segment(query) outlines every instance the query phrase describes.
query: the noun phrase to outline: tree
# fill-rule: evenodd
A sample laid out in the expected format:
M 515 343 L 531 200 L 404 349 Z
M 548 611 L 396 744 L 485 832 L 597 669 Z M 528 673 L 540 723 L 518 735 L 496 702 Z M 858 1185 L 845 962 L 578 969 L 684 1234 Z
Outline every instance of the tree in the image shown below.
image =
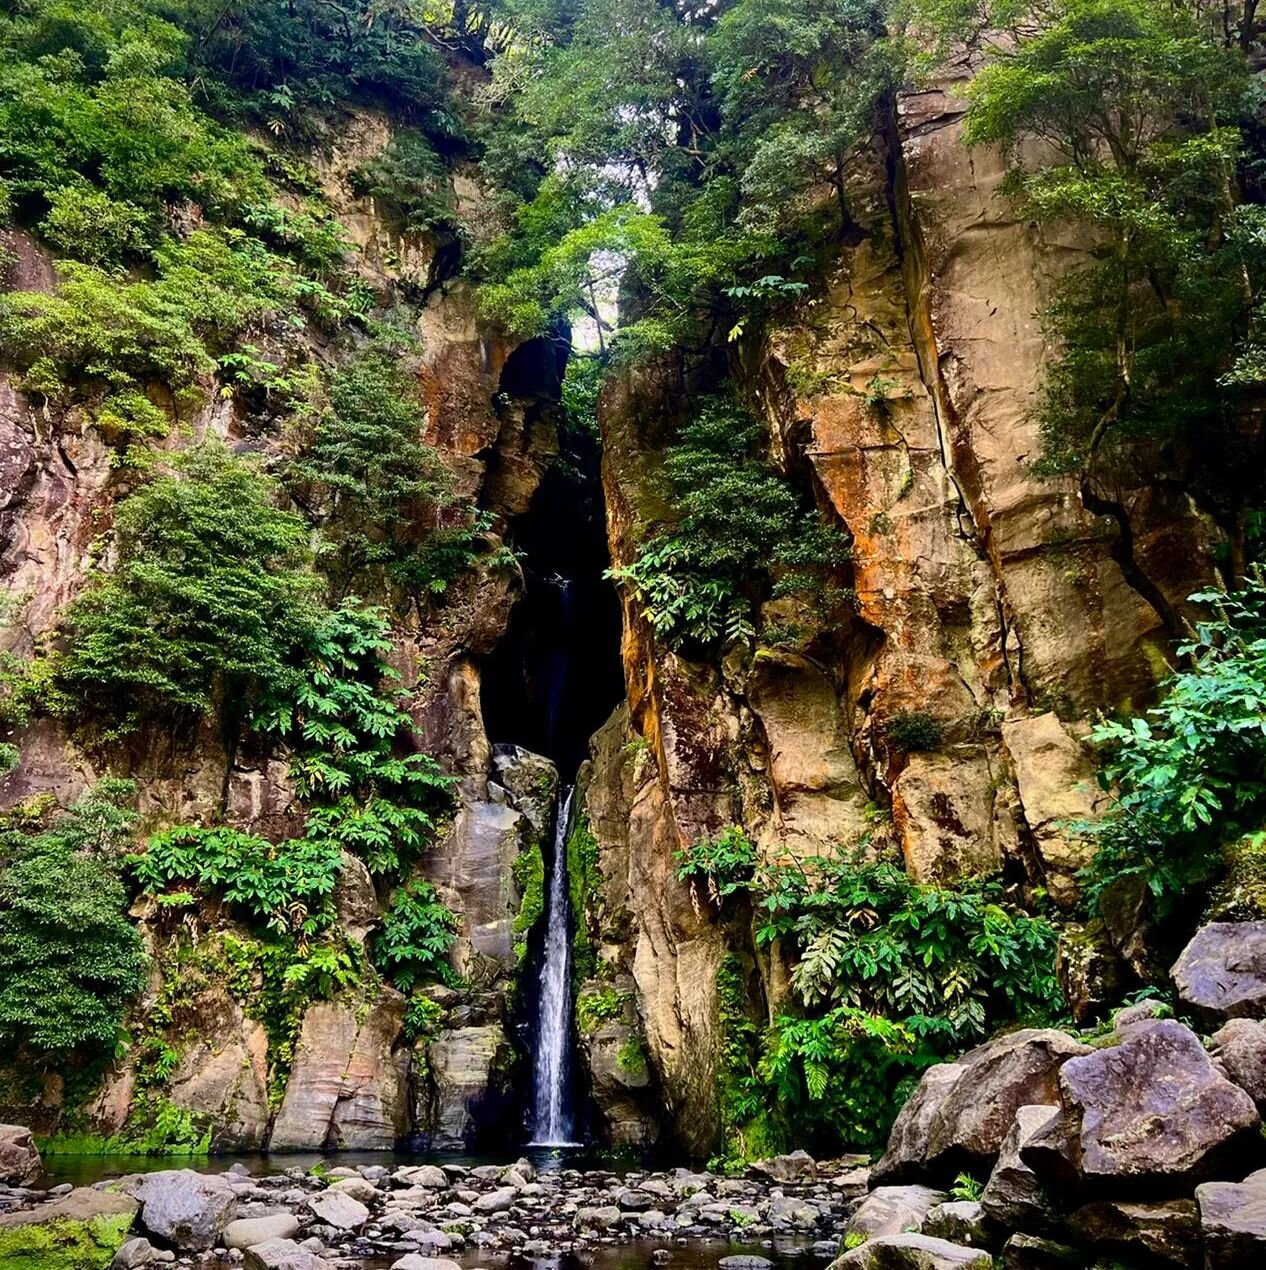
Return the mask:
M 52 1059 L 89 1046 L 108 1057 L 113 1054 L 124 1009 L 143 985 L 146 960 L 138 934 L 126 917 L 128 898 L 110 859 L 136 820 L 123 804 L 131 789 L 125 782 L 102 783 L 43 831 L 32 836 L 12 831 L 5 835 L 9 862 L 0 872 L 0 1036 L 11 1046 L 25 1046 Z
M 308 528 L 300 517 L 273 506 L 274 485 L 250 460 L 234 457 L 219 442 L 207 442 L 171 460 L 165 470 L 118 505 L 115 524 L 116 562 L 112 572 L 101 572 L 66 611 L 64 652 L 53 655 L 56 687 L 109 736 L 133 730 L 146 718 L 207 714 L 221 706 L 229 735 L 264 693 L 280 694 L 297 681 L 293 658 L 314 625 L 314 576 L 309 572 Z

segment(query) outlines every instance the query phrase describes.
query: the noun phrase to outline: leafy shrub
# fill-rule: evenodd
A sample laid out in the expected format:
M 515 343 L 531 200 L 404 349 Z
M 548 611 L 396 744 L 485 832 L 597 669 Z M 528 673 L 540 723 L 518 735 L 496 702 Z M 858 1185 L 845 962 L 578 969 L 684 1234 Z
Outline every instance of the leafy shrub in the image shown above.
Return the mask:
M 312 578 L 306 569 L 308 531 L 301 518 L 272 506 L 273 485 L 251 462 L 231 456 L 220 444 L 208 442 L 171 460 L 169 470 L 118 504 L 115 523 L 117 562 L 112 573 L 98 575 L 66 612 L 66 650 L 54 663 L 56 687 L 90 719 L 104 725 L 107 737 L 135 729 L 143 718 L 179 713 L 206 714 L 222 702 L 229 715 L 246 713 L 266 692 L 276 695 L 297 689 L 293 658 L 313 627 Z
M 395 134 L 386 149 L 352 174 L 351 183 L 356 194 L 371 196 L 405 230 L 452 230 L 455 225 L 447 168 L 443 158 L 420 132 L 404 131 Z
M 310 802 L 304 838 L 334 852 L 344 848 L 361 857 L 373 873 L 395 872 L 422 848 L 434 830 L 436 814 L 448 805 L 453 781 L 428 754 L 397 754 L 396 738 L 411 729 L 411 718 L 402 707 L 398 673 L 383 660 L 391 648 L 390 626 L 382 610 L 350 598 L 305 631 L 303 658 L 281 689 L 262 704 L 257 726 L 282 738 L 291 747 L 291 771 L 299 796 Z
M 438 453 L 420 439 L 426 422 L 415 381 L 389 349 L 363 353 L 334 375 L 330 387 L 330 408 L 317 419 L 309 443 L 292 466 L 287 481 L 320 517 L 329 546 L 320 558 L 336 597 L 343 597 L 354 586 L 383 574 L 389 581 L 409 583 L 412 590 L 442 590 L 449 579 L 439 572 L 432 578 L 421 577 L 428 523 L 434 527 L 437 511 L 449 505 L 451 478 Z
M 757 859 L 756 849 L 741 827 L 729 826 L 714 837 L 704 837 L 687 849 L 675 853 L 678 879 L 691 883 L 692 901 L 698 912 L 700 892 L 720 911 L 725 898 L 735 893 L 749 889 Z
M 935 717 L 924 711 L 904 712 L 895 713 L 884 728 L 889 740 L 900 750 L 907 753 L 936 750 L 941 744 L 943 739 L 942 725 Z
M 196 887 L 222 898 L 274 932 L 312 936 L 329 925 L 333 918 L 330 902 L 341 866 L 340 851 L 324 840 L 303 838 L 274 843 L 226 826 L 208 828 L 181 826 L 152 835 L 145 853 L 136 857 L 133 866 L 139 884 L 152 894 L 173 887 L 182 892 Z
M 763 1033 L 749 1017 L 737 967 L 718 988 L 727 1040 L 721 1075 L 731 1147 L 755 1125 L 760 1139 L 813 1141 L 825 1149 L 842 1144 L 869 1145 L 881 1141 L 898 1107 L 900 1086 L 925 1067 L 983 1038 L 991 1029 L 1009 1021 L 1049 1021 L 1060 994 L 1054 975 L 1055 929 L 1045 918 L 1027 915 L 1006 902 L 999 882 L 973 881 L 952 889 L 917 885 L 896 865 L 852 855 L 759 866 L 748 885 L 757 914 L 757 942 L 791 950 L 797 959 L 791 980 L 804 1016 L 785 1012 Z
M 582 1034 L 591 1034 L 599 1029 L 603 1023 L 623 1017 L 631 993 L 611 988 L 600 988 L 583 991 L 577 997 L 575 1005 L 576 1026 Z
M 459 919 L 440 899 L 433 885 L 426 881 L 414 880 L 398 890 L 383 920 L 383 927 L 373 940 L 373 955 L 376 966 L 404 992 L 409 993 L 417 986 L 428 981 L 448 981 L 454 976 L 447 959 L 460 926 Z
M 1078 826 L 1098 848 L 1088 873 L 1090 900 L 1097 905 L 1111 887 L 1136 880 L 1146 883 L 1162 916 L 1169 914 L 1180 900 L 1194 915 L 1191 899 L 1206 889 L 1218 872 L 1221 849 L 1258 834 L 1266 820 L 1266 582 L 1259 573 L 1237 593 L 1202 592 L 1190 598 L 1213 607 L 1211 617 L 1198 623 L 1190 640 L 1178 649 L 1188 666 L 1164 682 L 1158 705 L 1126 722 L 1102 721 L 1091 735 L 1109 755 L 1099 774 L 1100 784 L 1113 795 L 1113 806 L 1099 822 Z
M 31 836 L 13 830 L 4 836 L 8 862 L 0 872 L 0 1035 L 10 1047 L 26 1047 L 49 1058 L 79 1050 L 108 1057 L 115 1052 L 124 1009 L 144 984 L 146 961 L 139 937 L 125 915 L 129 899 L 110 862 L 133 824 L 119 801 L 127 791 L 119 784 L 91 793 L 44 831 Z
M 611 570 L 611 576 L 629 585 L 656 631 L 675 645 L 687 640 L 708 645 L 749 635 L 753 630 L 753 605 L 769 593 L 831 600 L 830 571 L 846 562 L 849 550 L 843 536 L 823 525 L 816 512 L 803 509 L 789 482 L 754 452 L 763 434 L 759 423 L 730 400 L 714 398 L 703 401 L 665 457 L 666 495 L 675 518 L 674 525 L 650 536 L 630 565 Z

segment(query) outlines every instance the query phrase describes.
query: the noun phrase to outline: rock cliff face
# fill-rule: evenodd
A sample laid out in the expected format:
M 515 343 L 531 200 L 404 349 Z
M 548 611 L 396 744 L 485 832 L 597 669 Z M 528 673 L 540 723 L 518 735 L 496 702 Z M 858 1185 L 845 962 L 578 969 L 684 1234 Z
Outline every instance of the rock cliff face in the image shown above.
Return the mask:
M 902 98 L 850 177 L 858 231 L 838 252 L 818 298 L 759 339 L 733 346 L 730 373 L 767 426 L 776 461 L 852 539 L 853 616 L 830 630 L 799 612 L 811 633 L 798 647 L 735 652 L 718 665 L 693 663 L 661 646 L 634 602 L 624 601 L 623 654 L 627 699 L 592 740 L 581 817 L 596 845 L 595 875 L 575 919 L 594 955 L 592 990 L 617 993 L 621 1010 L 578 1039 L 594 1095 L 599 1136 L 707 1154 L 717 1140 L 718 970 L 737 949 L 770 1013 L 786 993 L 786 969 L 700 910 L 677 878 L 673 852 L 737 820 L 765 850 L 803 854 L 857 840 L 882 808 L 912 876 L 929 881 L 1001 871 L 1068 904 L 1084 856 L 1060 826 L 1095 811 L 1083 723 L 1094 710 L 1141 702 L 1164 667 L 1185 596 L 1210 577 L 1214 531 L 1183 499 L 1136 491 L 1114 516 L 1088 512 L 1073 485 L 1031 474 L 1038 439 L 1028 415 L 1045 349 L 1037 313 L 1078 243 L 1042 239 L 999 197 L 1000 157 L 962 146 L 954 76 Z M 212 1120 L 225 1147 L 385 1147 L 410 1134 L 451 1146 L 496 1129 L 516 1133 L 515 925 L 524 897 L 513 866 L 546 836 L 557 773 L 529 755 L 494 751 L 482 721 L 481 667 L 503 639 L 520 587 L 514 572 L 473 571 L 432 611 L 400 627 L 394 658 L 410 696 L 417 741 L 457 778 L 458 806 L 424 870 L 462 921 L 455 962 L 469 987 L 434 993 L 438 1014 L 416 1042 L 404 1025 L 405 1001 L 389 989 L 310 1006 L 302 1019 L 284 1094 L 270 1102 L 266 1031 L 212 974 L 187 1004 L 188 1029 L 164 1096 Z M 502 536 L 528 508 L 557 452 L 558 362 L 543 341 L 516 346 L 483 322 L 441 244 L 398 235 L 348 175 L 390 142 L 391 121 L 367 112 L 343 121 L 314 161 L 324 190 L 353 243 L 352 266 L 377 293 L 408 304 L 422 347 L 420 374 L 431 440 Z M 0 573 L 20 615 L 0 635 L 6 650 L 27 652 L 79 587 L 124 481 L 91 428 L 52 427 L 0 373 Z M 193 819 L 223 806 L 230 823 L 279 838 L 296 815 L 284 760 L 229 753 L 210 729 L 164 751 L 133 756 L 147 824 Z M 667 360 L 608 386 L 600 410 L 609 552 L 616 565 L 633 559 L 639 528 L 656 515 L 655 473 L 689 371 Z M 104 772 L 51 722 L 21 735 L 22 762 L 0 785 L 5 807 L 48 793 L 66 804 Z M 275 454 L 279 439 L 249 433 L 230 400 L 212 395 L 186 431 Z M 381 916 L 373 881 L 349 866 L 340 885 L 339 910 L 348 933 L 362 942 Z M 0 1116 L 55 1127 L 64 1095 L 55 1078 L 44 1089 L 0 1096 Z M 112 1073 L 92 1110 L 97 1129 L 117 1130 L 136 1096 L 134 1060 Z M 54 268 L 34 242 L 13 233 L 7 286 L 50 288 Z M 910 712 L 931 716 L 942 741 L 933 751 L 904 751 L 892 723 Z M 451 177 L 460 214 L 477 221 L 483 195 L 469 173 Z M 137 911 L 161 967 L 164 916 Z
M 658 645 L 635 604 L 626 602 L 624 651 L 629 703 L 596 739 L 587 806 L 606 881 L 599 911 L 622 913 L 623 943 L 609 956 L 634 976 L 651 1061 L 670 1121 L 690 1147 L 707 1143 L 715 1127 L 716 975 L 722 956 L 747 938 L 700 917 L 670 864 L 671 853 L 731 821 L 741 821 L 765 851 L 804 853 L 858 840 L 883 807 L 910 874 L 924 882 L 1003 872 L 1069 906 L 1085 851 L 1061 826 L 1093 815 L 1099 803 L 1082 737 L 1094 711 L 1140 705 L 1170 661 L 1170 638 L 1190 592 L 1210 579 L 1216 532 L 1185 499 L 1130 491 L 1121 517 L 1088 511 L 1073 483 L 1032 474 L 1039 441 L 1029 413 L 1046 349 L 1039 316 L 1055 279 L 1082 246 L 1043 238 L 1001 196 L 1002 156 L 961 143 L 963 67 L 922 91 L 903 95 L 850 180 L 856 239 L 842 246 L 818 298 L 757 342 L 735 346 L 728 371 L 767 427 L 776 460 L 853 539 L 854 617 L 844 628 L 823 629 L 807 612 L 793 614 L 813 632 L 795 651 L 760 648 L 715 666 L 689 663 Z M 656 517 L 655 469 L 693 369 L 667 361 L 608 387 L 600 411 L 612 559 L 631 562 L 640 528 Z M 941 739 L 932 752 L 904 752 L 892 724 L 907 713 L 931 716 Z M 753 956 L 770 1013 L 786 992 L 784 967 Z

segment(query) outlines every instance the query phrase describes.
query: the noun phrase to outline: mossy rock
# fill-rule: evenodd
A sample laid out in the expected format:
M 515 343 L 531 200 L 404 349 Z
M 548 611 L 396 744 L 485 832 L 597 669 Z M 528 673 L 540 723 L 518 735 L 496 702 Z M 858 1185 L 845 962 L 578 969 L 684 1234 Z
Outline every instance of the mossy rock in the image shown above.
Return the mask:
M 0 1219 L 0 1265 L 7 1270 L 106 1270 L 130 1231 L 135 1217 L 136 1203 L 125 1196 L 108 1194 L 85 1188 L 71 1193 L 62 1200 L 27 1212 L 10 1214 Z

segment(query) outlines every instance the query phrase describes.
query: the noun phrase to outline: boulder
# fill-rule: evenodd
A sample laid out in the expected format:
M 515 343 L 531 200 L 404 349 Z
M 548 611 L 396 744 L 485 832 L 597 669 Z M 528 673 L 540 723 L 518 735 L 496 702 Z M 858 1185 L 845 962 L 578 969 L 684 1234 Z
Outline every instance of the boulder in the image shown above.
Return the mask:
M 85 1188 L 77 1188 L 58 1199 L 33 1208 L 0 1214 L 0 1267 L 24 1268 L 96 1266 L 107 1266 L 123 1244 L 133 1224 L 138 1207 L 137 1201 L 130 1196 Z
M 1003 1247 L 1002 1264 L 1005 1270 L 1086 1270 L 1087 1263 L 1085 1254 L 1081 1251 L 1056 1241 L 1021 1232 L 1011 1236 Z
M 797 1150 L 791 1153 L 757 1161 L 749 1165 L 749 1171 L 759 1176 L 778 1183 L 789 1183 L 812 1182 L 817 1181 L 817 1165 L 813 1158 L 804 1150 Z
M 291 1239 L 300 1231 L 299 1219 L 287 1211 L 259 1217 L 236 1219 L 228 1224 L 223 1231 L 222 1240 L 224 1247 L 231 1249 L 244 1249 L 275 1239 Z
M 361 944 L 380 921 L 382 916 L 376 892 L 369 870 L 363 861 L 349 852 L 342 851 L 341 864 L 333 896 L 333 900 L 340 925 L 349 939 Z
M 181 1251 L 203 1252 L 219 1243 L 224 1230 L 236 1213 L 236 1193 L 229 1180 L 221 1174 L 200 1174 L 190 1169 L 157 1171 L 141 1178 L 129 1189 L 141 1204 L 140 1221 L 149 1232 Z
M 517 1198 L 517 1190 L 512 1186 L 506 1186 L 480 1196 L 472 1203 L 472 1207 L 476 1212 L 485 1213 L 498 1213 L 510 1210 Z
M 1135 1203 L 1120 1201 L 1101 1201 L 1082 1206 L 1067 1218 L 1067 1228 L 1074 1237 L 1098 1251 L 1114 1253 L 1133 1258 L 1143 1254 L 1157 1262 L 1178 1266 L 1192 1266 L 1199 1263 L 1200 1226 L 1195 1202 L 1186 1198 L 1150 1203 Z
M 1057 944 L 1055 967 L 1061 990 L 1076 1023 L 1082 1025 L 1101 1016 L 1112 1002 L 1120 1000 L 1126 988 L 1128 972 L 1124 962 L 1112 944 L 1101 922 L 1096 921 L 1084 926 L 1070 922 L 1061 929 Z
M 1211 1053 L 1231 1081 L 1245 1091 L 1254 1102 L 1260 1114 L 1266 1114 L 1266 1023 L 1235 1017 L 1213 1034 Z
M 847 1267 L 859 1267 L 863 1270 L 992 1270 L 994 1260 L 987 1252 L 954 1244 L 922 1234 L 898 1234 L 874 1238 L 844 1254 L 831 1264 L 830 1270 L 843 1270 Z
M 432 1165 L 421 1165 L 400 1170 L 394 1175 L 411 1185 L 437 1190 L 445 1189 L 449 1184 L 449 1180 L 442 1168 Z
M 879 1181 L 907 1177 L 947 1180 L 960 1170 L 992 1166 L 1021 1106 L 1058 1102 L 1058 1076 L 1061 1066 L 1071 1058 L 1092 1053 L 1089 1047 L 1055 1029 L 1024 1029 L 995 1038 L 965 1054 L 954 1063 L 930 1068 L 895 1122 L 886 1152 L 873 1171 Z
M 156 1250 L 147 1238 L 141 1237 L 134 1237 L 123 1243 L 119 1248 L 110 1264 L 110 1270 L 137 1270 L 156 1263 L 174 1261 L 175 1257 L 171 1250 Z
M 578 1208 L 573 1221 L 574 1228 L 578 1231 L 593 1230 L 606 1230 L 618 1224 L 622 1216 L 619 1208 L 613 1205 L 591 1206 Z
M 1005 1229 L 1045 1230 L 1052 1216 L 1051 1205 L 1035 1172 L 1022 1160 L 1021 1151 L 1042 1129 L 1060 1118 L 1059 1108 L 1043 1105 L 1029 1105 L 1019 1108 L 1012 1126 L 1002 1144 L 998 1159 L 981 1196 L 981 1203 L 986 1215 Z
M 243 1262 L 244 1270 L 335 1270 L 327 1260 L 290 1239 L 273 1239 L 247 1248 Z
M 720 1270 L 771 1270 L 773 1262 L 767 1258 L 755 1255 L 732 1255 L 720 1259 L 717 1264 Z
M 844 1231 L 845 1243 L 850 1237 L 863 1236 L 868 1239 L 920 1231 L 925 1217 L 930 1210 L 945 1201 L 947 1197 L 943 1192 L 919 1185 L 881 1186 L 872 1191 L 861 1203 L 849 1219 Z
M 34 1181 L 42 1172 L 42 1162 L 30 1129 L 20 1125 L 0 1124 L 0 1183 L 24 1185 Z
M 369 1211 L 366 1205 L 349 1195 L 332 1188 L 307 1200 L 307 1207 L 320 1222 L 343 1231 L 358 1231 L 369 1219 Z
M 1063 1113 L 1060 1128 L 1046 1128 L 1021 1149 L 1021 1157 L 1044 1182 L 1060 1187 L 1087 1185 L 1101 1196 L 1105 1187 L 1116 1197 L 1178 1190 L 1215 1175 L 1226 1161 L 1256 1159 L 1261 1147 L 1259 1114 L 1247 1094 L 1220 1074 L 1193 1031 L 1176 1021 L 1154 1019 L 1131 1026 L 1120 1043 L 1065 1062 L 1059 1076 Z M 1063 1134 L 1063 1146 L 1056 1143 L 1054 1134 Z
M 951 1243 L 979 1248 L 987 1246 L 990 1242 L 987 1217 L 981 1203 L 972 1201 L 953 1201 L 937 1205 L 928 1212 L 922 1224 L 922 1233 Z
M 329 1189 L 347 1195 L 365 1204 L 371 1204 L 379 1195 L 378 1189 L 370 1181 L 358 1175 L 340 1179 L 331 1184 Z
M 1201 1232 L 1204 1241 L 1206 1270 L 1230 1270 L 1234 1268 L 1266 1264 L 1266 1168 L 1249 1175 L 1242 1183 L 1214 1182 L 1202 1184 L 1195 1189 Z
M 1183 950 L 1170 972 L 1179 996 L 1183 1002 L 1206 1015 L 1221 1018 L 1243 1017 L 1266 1018 L 1266 921 L 1251 922 L 1212 922 L 1201 928 Z
M 456 1261 L 444 1258 L 437 1258 L 415 1253 L 409 1253 L 392 1263 L 391 1270 L 462 1270 Z

